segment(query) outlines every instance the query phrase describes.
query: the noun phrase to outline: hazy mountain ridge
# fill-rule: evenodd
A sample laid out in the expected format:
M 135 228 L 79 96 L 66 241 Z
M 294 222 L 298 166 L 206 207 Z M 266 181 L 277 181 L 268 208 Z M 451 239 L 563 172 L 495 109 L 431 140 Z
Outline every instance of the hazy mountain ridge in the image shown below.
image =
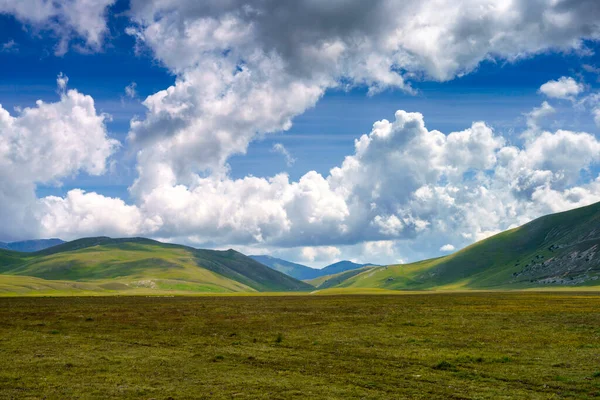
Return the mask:
M 0 242 L 0 249 L 10 250 L 14 251 L 25 252 L 34 252 L 42 250 L 65 243 L 62 239 L 53 238 L 51 239 L 27 240 L 23 241 L 11 242 Z
M 265 255 L 250 255 L 249 257 L 273 269 L 286 274 L 300 280 L 306 281 L 330 275 L 334 275 L 346 271 L 362 268 L 374 264 L 359 264 L 346 260 L 337 262 L 320 269 L 310 267 L 278 258 Z

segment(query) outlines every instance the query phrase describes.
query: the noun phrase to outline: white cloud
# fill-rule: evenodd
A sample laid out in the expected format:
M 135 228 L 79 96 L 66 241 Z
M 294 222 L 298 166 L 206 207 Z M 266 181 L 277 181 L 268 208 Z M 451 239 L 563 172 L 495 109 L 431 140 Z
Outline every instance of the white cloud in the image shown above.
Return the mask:
M 550 49 L 584 49 L 582 38 L 598 38 L 599 31 L 596 22 L 598 6 L 595 2 L 585 1 L 571 2 L 568 7 L 554 0 L 520 0 L 509 2 L 502 0 L 464 0 L 458 8 L 455 2 L 446 0 L 416 1 L 378 0 L 366 3 L 359 0 L 345 0 L 341 2 L 319 2 L 312 0 L 297 0 L 293 4 L 273 1 L 207 0 L 200 5 L 194 0 L 133 0 L 131 6 L 133 15 L 140 23 L 141 36 L 172 69 L 180 70 L 194 64 L 208 52 L 223 50 L 250 52 L 257 50 L 267 53 L 274 52 L 281 55 L 297 75 L 323 74 L 332 68 L 340 70 L 339 76 L 355 77 L 375 85 L 404 85 L 403 81 L 392 70 L 393 65 L 412 73 L 424 73 L 436 79 L 444 80 L 471 70 L 489 56 L 511 60 Z
M 74 238 L 104 235 L 116 237 L 133 236 L 141 232 L 151 233 L 154 229 L 155 221 L 145 220 L 140 210 L 136 206 L 126 205 L 122 199 L 105 197 L 96 193 L 87 193 L 79 189 L 75 189 L 68 192 L 64 198 L 51 196 L 40 199 L 36 210 L 38 214 L 41 227 L 40 232 L 41 237 L 54 237 L 59 236 L 67 238 Z
M 455 250 L 455 246 L 454 246 L 451 244 L 444 244 L 439 250 L 442 252 L 453 252 Z
M 175 85 L 146 99 L 147 115 L 131 124 L 130 141 L 140 149 L 139 168 L 140 176 L 133 191 L 137 196 L 157 185 L 160 178 L 151 171 L 167 172 L 170 178 L 188 186 L 198 172 L 225 173 L 228 156 L 245 153 L 249 143 L 260 135 L 289 129 L 293 119 L 315 104 L 327 89 L 366 84 L 372 93 L 391 87 L 413 91 L 406 81 L 415 78 L 446 80 L 473 70 L 482 61 L 490 58 L 513 60 L 551 49 L 584 50 L 584 38 L 596 38 L 600 33 L 593 14 L 598 7 L 587 2 L 562 7 L 553 0 L 539 0 L 534 8 L 529 1 L 506 2 L 502 0 L 465 0 L 460 8 L 454 2 L 438 0 L 429 2 L 381 0 L 370 2 L 344 0 L 343 4 L 302 0 L 291 3 L 206 0 L 201 4 L 188 0 L 139 0 L 131 2 L 131 14 L 135 24 L 128 28 L 128 33 L 136 38 L 139 46 L 147 46 L 158 60 L 178 76 Z
M 7 179 L 0 204 L 11 204 L 0 212 L 3 221 L 64 237 L 101 232 L 148 235 L 165 238 L 192 238 L 195 243 L 308 249 L 306 258 L 337 257 L 335 249 L 372 243 L 360 250 L 388 252 L 399 259 L 398 241 L 420 241 L 436 251 L 452 240 L 456 247 L 540 215 L 593 201 L 600 192 L 597 181 L 580 183 L 576 177 L 598 161 L 598 140 L 589 134 L 562 130 L 551 133 L 543 130 L 540 121 L 550 116 L 553 107 L 546 103 L 528 115 L 528 134 L 523 136 L 524 142 L 514 145 L 484 122 L 476 122 L 463 131 L 446 133 L 427 129 L 422 114 L 398 111 L 392 121 L 378 120 L 370 133 L 357 138 L 354 151 L 326 177 L 312 170 L 294 182 L 285 173 L 269 178 L 230 179 L 227 161 L 232 154 L 244 154 L 250 142 L 263 135 L 290 129 L 293 119 L 315 105 L 327 89 L 366 85 L 371 94 L 390 87 L 412 92 L 409 82 L 425 79 L 444 81 L 470 72 L 484 60 L 514 60 L 549 50 L 585 51 L 585 39 L 598 39 L 598 2 L 572 2 L 569 7 L 553 0 L 524 1 L 464 0 L 459 8 L 453 1 L 372 1 L 243 1 L 133 0 L 131 6 L 132 25 L 126 30 L 176 76 L 174 85 L 145 98 L 146 115 L 131 122 L 128 142 L 137 153 L 137 179 L 130 189 L 133 203 L 75 190 L 63 198 L 34 199 L 35 183 L 55 182 L 79 171 L 99 175 L 116 144 L 107 137 L 103 116 L 96 113 L 91 98 L 63 88 L 60 103 L 38 105 L 38 114 L 28 126 L 22 116 L 1 118 L 0 162 L 4 153 L 29 176 Z M 102 16 L 112 1 L 98 2 L 79 12 L 90 1 L 16 3 L 0 0 L 0 10 L 13 13 L 17 18 L 53 30 L 68 39 L 75 34 L 84 38 L 91 49 L 99 47 L 107 28 Z M 556 81 L 545 92 L 556 97 L 575 96 L 582 90 L 571 77 Z M 51 24 L 57 18 L 68 26 L 66 33 Z M 115 209 L 114 216 L 104 214 L 106 208 Z M 44 117 L 45 111 L 57 108 L 51 116 Z M 54 156 L 54 148 L 61 148 L 60 158 Z
M 15 117 L 0 106 L 0 179 L 3 183 L 0 187 L 0 223 L 4 227 L 3 234 L 13 238 L 28 234 L 36 236 L 37 224 L 33 219 L 33 211 L 36 207 L 35 188 L 36 184 L 58 184 L 61 179 L 82 171 L 94 176 L 105 172 L 107 158 L 115 151 L 119 144 L 116 140 L 109 138 L 104 124 L 106 116 L 97 114 L 93 99 L 74 90 L 65 91 L 64 86 L 60 93 L 60 101 L 53 103 L 36 102 L 36 107 L 22 109 Z M 58 80 L 63 79 L 66 86 L 66 77 L 62 76 Z
M 547 82 L 540 87 L 540 92 L 551 98 L 568 99 L 573 99 L 579 94 L 585 90 L 583 84 L 576 82 L 573 78 L 564 76 L 556 80 L 552 80 Z
M 421 114 L 398 111 L 393 122 L 384 120 L 375 123 L 372 132 L 356 141 L 356 151 L 326 177 L 310 171 L 297 182 L 290 182 L 287 175 L 281 174 L 269 179 L 250 177 L 233 181 L 226 176 L 197 177 L 189 186 L 178 184 L 168 168 L 155 172 L 164 183 L 140 195 L 137 205 L 143 217 L 144 232 L 162 237 L 194 237 L 195 243 L 272 246 L 291 246 L 346 245 L 369 241 L 387 243 L 391 240 L 417 238 L 437 244 L 436 250 L 456 237 L 463 237 L 462 245 L 488 236 L 515 224 L 520 224 L 545 213 L 559 211 L 539 193 L 551 193 L 562 209 L 592 201 L 597 195 L 598 185 L 578 185 L 579 172 L 600 161 L 600 142 L 591 135 L 567 131 L 543 132 L 520 147 L 506 145 L 504 139 L 483 123 L 477 121 L 469 129 L 448 134 L 427 130 Z
M 282 143 L 275 143 L 272 148 L 272 151 L 280 154 L 284 156 L 286 163 L 288 167 L 293 165 L 294 164 L 296 160 L 289 152 Z
M 316 262 L 327 263 L 329 264 L 334 262 L 339 261 L 339 256 L 341 255 L 341 251 L 337 247 L 331 246 L 322 246 L 318 247 L 306 247 L 302 248 L 301 253 L 301 260 L 305 262 L 309 262 L 311 263 Z
M 100 49 L 107 29 L 105 16 L 108 8 L 117 0 L 57 0 L 53 1 L 39 0 L 28 0 L 24 1 L 14 0 L 0 0 L 0 14 L 10 14 L 19 20 L 40 29 L 47 29 L 53 31 L 61 37 L 55 53 L 63 54 L 67 51 L 69 43 L 74 37 L 80 37 L 84 39 L 87 47 L 95 51 Z
M 66 77 L 60 75 L 60 101 L 56 103 L 38 102 L 37 107 L 24 109 L 16 118 L 0 108 L 0 165 L 6 190 L 0 190 L 4 206 L 0 219 L 13 228 L 7 235 L 60 236 L 68 239 L 84 235 L 110 234 L 116 236 L 145 235 L 212 246 L 233 245 L 299 248 L 298 258 L 312 263 L 330 261 L 347 252 L 371 262 L 385 262 L 374 253 L 399 261 L 404 260 L 401 239 L 431 243 L 433 253 L 450 242 L 464 245 L 543 214 L 587 204 L 600 198 L 600 180 L 580 184 L 580 172 L 600 162 L 600 141 L 590 134 L 559 130 L 553 133 L 542 131 L 526 140 L 521 147 L 507 145 L 505 139 L 484 123 L 475 121 L 469 129 L 447 134 L 427 129 L 422 114 L 397 111 L 393 121 L 382 120 L 374 123 L 372 131 L 355 140 L 355 151 L 325 177 L 311 170 L 295 182 L 284 173 L 268 179 L 255 177 L 233 180 L 226 175 L 192 176 L 186 185 L 178 183 L 176 176 L 168 165 L 154 165 L 153 175 L 157 180 L 137 193 L 136 203 L 127 206 L 122 200 L 73 189 L 64 198 L 54 197 L 35 199 L 35 184 L 59 183 L 62 178 L 80 171 L 99 175 L 106 171 L 106 161 L 119 145 L 106 134 L 105 116 L 96 114 L 93 99 L 74 90 L 66 90 Z

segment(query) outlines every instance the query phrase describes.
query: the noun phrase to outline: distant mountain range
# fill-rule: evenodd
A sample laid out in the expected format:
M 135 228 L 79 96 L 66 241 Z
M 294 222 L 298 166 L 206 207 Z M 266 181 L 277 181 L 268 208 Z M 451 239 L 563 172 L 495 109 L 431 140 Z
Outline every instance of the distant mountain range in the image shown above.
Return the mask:
M 358 269 L 374 264 L 359 264 L 349 261 L 341 261 L 327 266 L 322 269 L 313 268 L 266 255 L 250 255 L 249 257 L 273 269 L 300 280 L 310 280 L 325 276 L 337 274 L 341 272 Z
M 49 239 L 31 240 L 12 242 L 8 243 L 0 242 L 0 249 L 12 250 L 22 252 L 33 252 L 38 251 L 61 244 L 65 242 L 60 239 L 52 238 L 54 239 Z

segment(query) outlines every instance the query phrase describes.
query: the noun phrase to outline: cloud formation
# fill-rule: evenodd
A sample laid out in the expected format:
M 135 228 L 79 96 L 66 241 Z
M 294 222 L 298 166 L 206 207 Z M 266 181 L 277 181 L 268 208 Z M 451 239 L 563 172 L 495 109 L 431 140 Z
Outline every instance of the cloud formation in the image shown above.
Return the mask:
M 17 19 L 40 30 L 51 30 L 61 38 L 55 50 L 57 54 L 63 54 L 68 50 L 69 42 L 75 38 L 83 38 L 88 49 L 96 51 L 100 49 L 105 35 L 107 31 L 106 14 L 108 7 L 114 4 L 117 0 L 55 0 L 51 1 L 41 0 L 24 0 L 20 1 L 10 0 L 0 0 L 0 14 L 11 14 Z
M 540 92 L 551 98 L 566 99 L 573 99 L 579 94 L 584 91 L 584 86 L 580 83 L 576 82 L 573 78 L 564 76 L 556 80 L 552 80 L 543 84 L 540 88 Z
M 591 203 L 600 200 L 600 178 L 583 185 L 579 181 L 581 172 L 600 162 L 600 141 L 590 134 L 563 130 L 552 132 L 544 131 L 529 139 L 520 147 L 508 145 L 506 140 L 483 122 L 477 122 L 465 130 L 446 134 L 427 129 L 422 115 L 399 110 L 392 121 L 382 120 L 375 123 L 371 132 L 356 140 L 354 153 L 325 177 L 311 170 L 295 183 L 283 173 L 268 179 L 253 177 L 233 180 L 225 176 L 198 177 L 191 185 L 163 184 L 142 195 L 135 207 L 91 193 L 70 193 L 67 200 L 51 199 L 60 215 L 53 218 L 53 206 L 46 210 L 47 221 L 61 221 L 59 230 L 52 233 L 80 231 L 78 218 L 67 218 L 79 210 L 86 221 L 94 221 L 94 204 L 100 209 L 113 208 L 124 215 L 115 220 L 98 217 L 98 230 L 129 234 L 133 232 L 161 237 L 186 238 L 200 244 L 222 244 L 290 247 L 325 248 L 371 242 L 387 243 L 396 240 L 424 239 L 437 249 L 451 241 L 462 246 L 541 215 Z M 307 250 L 306 257 L 313 253 L 318 250 Z M 92 233 L 93 229 L 85 227 L 84 231 Z
M 445 244 L 447 245 L 443 245 L 439 250 L 442 252 L 452 252 L 456 249 L 455 248 L 452 244 Z
M 376 121 L 371 132 L 356 139 L 354 152 L 325 176 L 311 170 L 295 182 L 285 173 L 266 178 L 231 179 L 227 162 L 233 154 L 244 154 L 252 141 L 267 134 L 289 130 L 295 117 L 316 105 L 327 90 L 366 86 L 372 96 L 390 87 L 412 93 L 421 80 L 446 81 L 471 72 L 485 60 L 505 60 L 510 62 L 546 51 L 586 52 L 585 40 L 599 40 L 598 1 L 515 0 L 409 1 L 384 0 L 282 1 L 272 0 L 132 0 L 128 33 L 176 77 L 173 85 L 145 98 L 146 114 L 131 121 L 127 143 L 136 153 L 138 175 L 130 188 L 132 203 L 76 189 L 63 198 L 34 199 L 35 184 L 59 181 L 64 176 L 82 171 L 98 175 L 117 144 L 107 137 L 103 116 L 96 113 L 92 99 L 73 90 L 62 94 L 60 103 L 38 105 L 38 109 L 59 108 L 61 112 L 35 121 L 26 131 L 0 125 L 0 138 L 8 154 L 18 154 L 19 145 L 12 137 L 28 136 L 36 124 L 70 132 L 63 136 L 76 145 L 60 143 L 61 137 L 49 134 L 48 152 L 66 146 L 65 157 L 21 161 L 34 172 L 36 161 L 43 165 L 40 177 L 10 178 L 3 196 L 19 196 L 27 201 L 4 200 L 15 207 L 0 216 L 1 220 L 28 221 L 31 233 L 14 228 L 14 235 L 77 236 L 109 233 L 115 236 L 139 234 L 206 245 L 253 245 L 301 249 L 307 258 L 331 257 L 341 246 L 363 246 L 362 251 L 393 252 L 396 241 L 422 239 L 435 252 L 452 241 L 457 247 L 544 214 L 600 200 L 600 180 L 579 181 L 580 174 L 599 162 L 600 146 L 594 135 L 566 130 L 546 131 L 538 123 L 556 110 L 547 102 L 527 114 L 527 128 L 516 145 L 484 122 L 475 122 L 462 131 L 445 133 L 427 129 L 423 115 L 399 110 L 391 120 Z M 55 30 L 65 38 L 82 37 L 90 48 L 98 48 L 107 29 L 104 14 L 113 1 L 16 2 L 0 0 L 0 12 L 7 12 L 28 23 Z M 572 78 L 563 77 L 539 89 L 550 98 L 573 98 L 585 89 Z M 92 135 L 80 136 L 67 128 L 89 120 Z M 64 21 L 65 32 L 52 24 L 55 20 Z
M 424 79 L 448 80 L 471 71 L 483 60 L 496 59 L 514 60 L 551 49 L 567 51 L 585 51 L 584 39 L 598 39 L 600 32 L 595 16 L 600 9 L 597 2 L 589 1 L 564 2 L 547 0 L 505 2 L 498 0 L 464 0 L 459 7 L 454 1 L 438 0 L 425 2 L 384 0 L 369 2 L 350 0 L 331 2 L 301 0 L 293 2 L 265 1 L 229 1 L 147 0 L 131 2 L 131 14 L 135 23 L 127 30 L 143 46 L 147 46 L 158 60 L 178 76 L 175 85 L 146 99 L 147 115 L 132 123 L 130 138 L 132 144 L 142 149 L 139 160 L 140 175 L 135 192 L 154 185 L 158 178 L 147 165 L 162 165 L 154 169 L 164 175 L 166 169 L 179 182 L 188 184 L 199 170 L 223 173 L 228 156 L 245 153 L 249 142 L 259 135 L 289 129 L 294 117 L 313 107 L 327 89 L 366 84 L 372 94 L 389 87 L 413 91 L 408 81 Z
M 0 187 L 0 219 L 4 228 L 2 233 L 8 237 L 38 237 L 40 233 L 35 192 L 36 184 L 59 184 L 61 179 L 81 171 L 94 175 L 104 174 L 106 167 L 106 161 L 119 145 L 117 141 L 108 137 L 105 122 L 107 115 L 97 114 L 93 99 L 74 90 L 66 90 L 67 78 L 61 74 L 57 80 L 60 92 L 60 101 L 53 103 L 37 102 L 35 107 L 22 109 L 15 117 L 0 106 L 0 180 L 4 183 Z

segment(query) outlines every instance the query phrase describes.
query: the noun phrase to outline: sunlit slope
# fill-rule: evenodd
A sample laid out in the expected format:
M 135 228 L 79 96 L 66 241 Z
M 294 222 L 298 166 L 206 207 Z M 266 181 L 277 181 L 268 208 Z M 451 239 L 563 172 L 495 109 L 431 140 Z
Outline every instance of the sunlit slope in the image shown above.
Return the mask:
M 372 266 L 368 266 L 360 268 L 341 272 L 336 274 L 328 275 L 304 281 L 309 284 L 310 284 L 316 288 L 321 289 L 330 288 L 338 286 L 339 284 L 352 277 L 374 268 L 376 268 Z
M 0 253 L 0 274 L 27 276 L 51 280 L 123 284 L 131 288 L 144 288 L 164 290 L 180 290 L 196 292 L 233 292 L 306 290 L 312 287 L 269 268 L 233 250 L 223 251 L 198 250 L 183 246 L 166 244 L 142 238 L 124 239 L 96 238 L 88 238 L 67 243 L 35 253 Z
M 339 283 L 336 287 L 352 287 L 398 289 L 453 289 L 470 288 L 474 289 L 587 286 L 600 284 L 600 203 L 566 212 L 545 216 L 515 229 L 504 232 L 474 244 L 458 252 L 448 256 L 410 264 L 379 267 L 359 274 Z

